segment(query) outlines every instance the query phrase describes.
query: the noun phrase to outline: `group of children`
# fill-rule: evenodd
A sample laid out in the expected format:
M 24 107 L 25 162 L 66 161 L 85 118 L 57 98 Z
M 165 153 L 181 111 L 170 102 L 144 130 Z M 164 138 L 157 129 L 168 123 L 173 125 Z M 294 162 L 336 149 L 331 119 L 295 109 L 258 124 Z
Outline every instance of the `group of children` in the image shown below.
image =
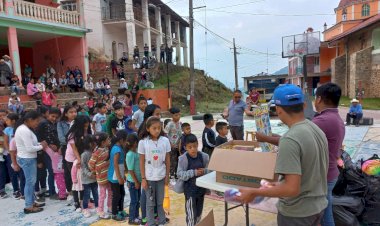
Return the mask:
M 41 143 L 46 142 L 46 147 L 39 151 L 37 157 L 37 178 L 35 187 L 36 203 L 44 204 L 45 197 L 58 200 L 74 199 L 75 211 L 82 213 L 84 217 L 91 217 L 91 207 L 95 207 L 99 218 L 123 221 L 129 216 L 129 224 L 134 225 L 163 225 L 168 221 L 163 207 L 164 191 L 171 178 L 183 180 L 185 184 L 184 194 L 186 199 L 187 225 L 195 225 L 201 219 L 205 189 L 197 187 L 195 183 L 196 178 L 207 173 L 207 166 L 214 147 L 226 141 L 227 129 L 227 124 L 223 122 L 218 122 L 215 127 L 220 136 L 216 137 L 213 131 L 214 120 L 211 114 L 204 114 L 205 129 L 202 136 L 203 152 L 198 152 L 198 141 L 196 136 L 192 134 L 190 124 L 180 122 L 181 113 L 178 108 L 171 108 L 172 120 L 166 120 L 163 126 L 160 118 L 161 110 L 159 106 L 154 104 L 147 105 L 147 100 L 141 96 L 138 101 L 139 110 L 131 117 L 125 116 L 125 108 L 122 103 L 115 101 L 110 115 L 105 104 L 101 103 L 95 105 L 97 114 L 89 116 L 81 113 L 80 108 L 76 105 L 66 105 L 62 112 L 59 108 L 39 106 L 39 111 L 43 118 L 34 132 Z M 5 188 L 6 172 L 11 178 L 15 198 L 19 199 L 24 197 L 23 185 L 27 179 L 17 163 L 17 149 L 13 138 L 18 125 L 19 115 L 14 113 L 6 114 L 5 111 L 0 113 L 7 126 L 3 131 L 3 150 L 0 159 L 1 174 L 0 179 L 0 197 L 6 198 Z M 124 211 L 125 182 L 129 190 L 130 200 L 129 215 Z M 42 211 L 41 204 L 37 209 L 25 211 L 29 213 Z M 107 199 L 107 212 L 104 204 Z M 55 184 L 59 193 L 56 194 Z M 48 183 L 49 190 L 45 189 Z M 142 214 L 140 218 L 140 209 Z

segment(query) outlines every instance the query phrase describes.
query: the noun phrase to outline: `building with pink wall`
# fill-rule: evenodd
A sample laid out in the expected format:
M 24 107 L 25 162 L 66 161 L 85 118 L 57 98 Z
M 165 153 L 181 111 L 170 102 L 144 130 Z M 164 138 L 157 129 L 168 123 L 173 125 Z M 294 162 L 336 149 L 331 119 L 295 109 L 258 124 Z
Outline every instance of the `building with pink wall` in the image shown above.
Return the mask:
M 89 74 L 88 57 L 86 35 L 89 31 L 85 27 L 85 23 L 82 10 L 79 6 L 76 11 L 70 11 L 60 8 L 56 0 L 37 0 L 33 1 L 11 0 L 0 0 L 0 55 L 8 54 L 11 58 L 13 63 L 14 74 L 18 75 L 20 79 L 23 74 L 24 64 L 28 64 L 32 66 L 33 70 L 33 77 L 40 77 L 42 73 L 46 73 L 46 68 L 50 65 L 55 69 L 58 74 L 64 73 L 67 67 L 73 67 L 78 66 L 84 75 Z M 80 5 L 81 0 L 77 0 L 77 5 Z

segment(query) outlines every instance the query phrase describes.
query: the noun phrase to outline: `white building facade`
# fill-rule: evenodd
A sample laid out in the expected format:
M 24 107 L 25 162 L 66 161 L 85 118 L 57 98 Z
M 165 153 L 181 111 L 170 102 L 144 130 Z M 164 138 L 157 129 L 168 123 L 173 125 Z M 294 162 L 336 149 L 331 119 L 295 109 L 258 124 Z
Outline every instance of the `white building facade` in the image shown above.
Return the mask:
M 150 53 L 153 44 L 157 49 L 157 58 L 160 58 L 160 46 L 165 43 L 165 38 L 169 47 L 173 46 L 173 60 L 178 65 L 188 66 L 188 50 L 186 28 L 188 27 L 188 23 L 160 0 L 83 0 L 83 9 L 87 28 L 93 30 L 87 36 L 88 47 L 95 50 L 111 59 L 119 60 L 125 52 L 132 58 L 135 46 L 139 46 L 140 56 L 143 51 L 144 45 L 147 44 Z

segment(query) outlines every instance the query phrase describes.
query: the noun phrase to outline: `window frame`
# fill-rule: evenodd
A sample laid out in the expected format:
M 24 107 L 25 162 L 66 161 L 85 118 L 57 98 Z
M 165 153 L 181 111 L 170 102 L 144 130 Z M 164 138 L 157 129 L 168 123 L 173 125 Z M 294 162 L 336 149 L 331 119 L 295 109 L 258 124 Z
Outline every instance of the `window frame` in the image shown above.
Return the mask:
M 370 5 L 366 3 L 367 4 L 363 4 L 362 6 L 362 10 L 361 15 L 362 17 L 366 17 L 370 16 Z

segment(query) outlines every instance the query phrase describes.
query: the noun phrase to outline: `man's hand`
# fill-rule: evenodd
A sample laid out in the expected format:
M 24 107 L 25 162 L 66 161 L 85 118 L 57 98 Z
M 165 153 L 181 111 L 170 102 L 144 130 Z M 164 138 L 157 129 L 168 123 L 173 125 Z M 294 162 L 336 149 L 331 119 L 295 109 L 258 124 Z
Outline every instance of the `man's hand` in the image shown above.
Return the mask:
M 20 167 L 17 163 L 15 164 L 12 163 L 11 165 L 12 167 L 15 172 L 19 172 L 20 171 Z
M 259 142 L 267 142 L 267 140 L 268 136 L 262 133 L 258 132 L 256 132 L 256 140 Z
M 205 171 L 205 169 L 203 168 L 199 168 L 201 169 L 196 169 L 195 174 L 196 172 L 196 176 L 200 176 L 204 175 Z
M 247 204 L 254 200 L 255 196 L 256 197 L 254 193 L 254 189 L 240 189 L 239 192 L 241 193 L 240 196 L 236 196 L 236 200 L 244 204 Z

